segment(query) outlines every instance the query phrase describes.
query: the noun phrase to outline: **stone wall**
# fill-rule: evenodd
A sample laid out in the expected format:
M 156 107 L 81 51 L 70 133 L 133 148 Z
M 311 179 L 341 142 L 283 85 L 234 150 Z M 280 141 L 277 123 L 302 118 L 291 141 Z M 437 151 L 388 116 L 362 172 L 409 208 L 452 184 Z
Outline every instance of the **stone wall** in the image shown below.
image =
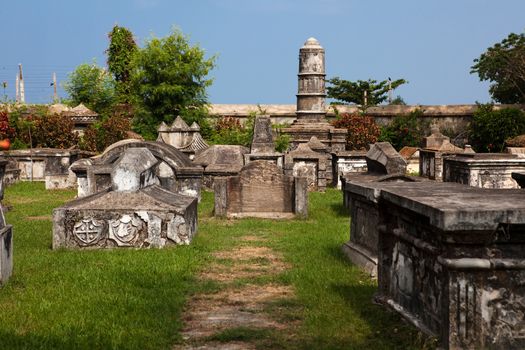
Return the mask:
M 428 118 L 431 124 L 436 124 L 441 131 L 450 130 L 454 132 L 459 132 L 465 129 L 471 119 L 473 114 L 477 109 L 477 105 L 473 104 L 467 104 L 463 105 L 410 105 L 404 106 L 398 105 L 394 105 L 371 107 L 366 112 L 375 119 L 378 124 L 383 125 L 389 124 L 395 116 L 408 113 L 419 108 L 423 110 L 423 118 Z M 272 104 L 266 105 L 244 104 L 212 104 L 210 107 L 210 115 L 216 118 L 226 116 L 236 117 L 242 120 L 246 119 L 250 112 L 260 112 L 261 110 L 266 114 L 270 116 L 274 124 L 285 123 L 291 124 L 296 118 L 296 105 L 290 104 Z M 358 106 L 337 106 L 340 113 L 354 113 L 359 111 Z M 335 114 L 332 106 L 327 106 L 327 115 L 328 119 L 334 118 Z M 516 107 L 525 109 L 525 105 L 495 105 L 496 109 L 507 107 Z

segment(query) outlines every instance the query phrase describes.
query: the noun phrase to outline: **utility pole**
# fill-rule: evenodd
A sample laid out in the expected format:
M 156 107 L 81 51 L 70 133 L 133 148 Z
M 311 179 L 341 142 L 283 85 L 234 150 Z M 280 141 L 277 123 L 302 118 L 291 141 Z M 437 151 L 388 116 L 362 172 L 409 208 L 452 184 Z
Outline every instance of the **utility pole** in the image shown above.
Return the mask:
M 53 81 L 52 83 L 54 91 L 53 98 L 53 102 L 56 103 L 58 102 L 57 89 L 57 85 L 56 74 L 57 73 L 53 72 Z
M 392 102 L 392 86 L 391 81 L 392 83 L 390 76 L 388 79 L 388 101 L 390 105 Z
M 22 68 L 22 64 L 19 64 L 19 75 L 20 93 L 20 101 L 21 103 L 25 103 L 25 86 L 23 78 Z
M 19 74 L 16 74 L 15 85 L 16 92 L 15 99 L 16 103 L 18 103 L 20 102 L 19 85 Z

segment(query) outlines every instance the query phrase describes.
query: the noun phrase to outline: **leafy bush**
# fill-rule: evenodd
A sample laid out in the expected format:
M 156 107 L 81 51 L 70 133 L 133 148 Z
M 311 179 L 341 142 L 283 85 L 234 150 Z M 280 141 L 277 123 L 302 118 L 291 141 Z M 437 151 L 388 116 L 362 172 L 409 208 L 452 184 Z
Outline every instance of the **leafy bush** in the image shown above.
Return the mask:
M 110 145 L 127 137 L 127 133 L 130 129 L 130 123 L 128 119 L 119 115 L 115 115 L 103 121 L 92 125 L 86 129 L 79 145 L 81 149 L 94 152 L 102 152 Z
M 348 130 L 346 148 L 349 150 L 359 150 L 366 149 L 369 144 L 377 142 L 380 132 L 380 128 L 372 117 L 356 113 L 352 114 L 345 113 L 343 114 L 338 114 L 336 119 L 332 121 L 332 125 L 337 128 L 344 128 Z
M 398 151 L 405 146 L 411 146 L 416 147 L 420 145 L 429 128 L 429 121 L 423 119 L 423 111 L 417 108 L 416 110 L 405 115 L 396 116 L 390 124 L 381 128 L 381 133 L 379 137 L 379 141 L 383 141 L 390 142 L 394 148 Z
M 515 108 L 505 108 L 498 110 L 494 110 L 492 104 L 479 104 L 477 110 L 474 114 L 472 121 L 469 126 L 469 141 L 473 147 L 477 152 L 502 152 L 505 146 L 505 139 L 525 133 L 525 114 L 522 110 Z
M 275 146 L 275 150 L 282 153 L 286 152 L 290 146 L 291 137 L 287 134 L 283 134 L 279 133 L 275 139 L 274 142 Z
M 74 123 L 68 118 L 57 115 L 53 115 L 51 116 L 31 116 L 24 118 L 31 131 L 31 139 L 33 147 L 45 147 L 66 149 L 76 145 L 78 141 L 78 134 L 74 130 Z M 27 134 L 21 140 L 29 145 L 29 135 Z

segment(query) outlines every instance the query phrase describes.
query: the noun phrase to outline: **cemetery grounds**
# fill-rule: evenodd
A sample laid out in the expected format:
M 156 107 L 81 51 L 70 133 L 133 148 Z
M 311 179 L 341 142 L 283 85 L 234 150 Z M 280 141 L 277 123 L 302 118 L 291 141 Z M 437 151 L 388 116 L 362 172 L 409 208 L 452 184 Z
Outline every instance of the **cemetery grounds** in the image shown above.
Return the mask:
M 436 347 L 435 339 L 422 334 L 395 314 L 372 303 L 377 283 L 348 262 L 341 251 L 341 245 L 348 240 L 349 216 L 343 207 L 341 191 L 331 189 L 325 193 L 309 193 L 309 218 L 305 220 L 219 219 L 212 217 L 213 193 L 205 192 L 199 205 L 198 232 L 196 239 L 189 245 L 163 249 L 67 250 L 51 251 L 52 231 L 51 211 L 76 196 L 76 191 L 45 191 L 43 183 L 25 183 L 14 185 L 6 189 L 4 204 L 10 208 L 5 217 L 14 228 L 14 275 L 0 290 L 0 349 L 432 349 Z

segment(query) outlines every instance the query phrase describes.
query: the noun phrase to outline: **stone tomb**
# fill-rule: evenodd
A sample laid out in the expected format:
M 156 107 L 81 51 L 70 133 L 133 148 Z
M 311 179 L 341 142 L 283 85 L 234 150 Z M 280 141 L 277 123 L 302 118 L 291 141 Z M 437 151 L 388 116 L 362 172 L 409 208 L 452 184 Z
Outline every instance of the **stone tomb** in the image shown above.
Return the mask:
M 193 161 L 194 166 L 199 166 L 203 168 L 203 186 L 207 189 L 213 190 L 213 185 L 215 177 L 234 176 L 238 175 L 244 165 L 244 155 L 249 153 L 249 149 L 243 146 L 235 145 L 214 145 L 206 150 L 198 154 Z
M 375 199 L 378 207 L 377 222 L 379 235 L 377 240 L 378 262 L 378 296 L 376 300 L 394 309 L 423 331 L 439 338 L 442 347 L 446 349 L 525 349 L 525 193 L 520 190 L 493 190 L 470 187 L 458 184 L 426 181 L 411 183 L 347 183 L 347 190 L 363 198 Z
M 215 178 L 215 215 L 223 217 L 251 217 L 274 218 L 290 218 L 295 216 L 306 217 L 308 201 L 306 181 L 306 177 L 296 177 L 289 175 L 284 175 L 281 169 L 274 163 L 262 160 L 251 162 L 244 167 L 238 176 L 224 177 Z
M 13 233 L 12 226 L 6 223 L 2 208 L 0 203 L 0 286 L 6 283 L 12 273 L 13 267 Z M 4 158 L 0 160 L 0 200 L 3 200 L 4 190 L 5 184 L 4 186 L 3 179 L 5 174 L 8 161 Z
M 149 150 L 158 161 L 155 167 L 155 174 L 159 181 L 160 186 L 170 191 L 184 195 L 194 196 L 200 198 L 200 191 L 202 183 L 202 167 L 194 165 L 186 155 L 172 146 L 161 142 L 143 141 L 132 139 L 127 139 L 115 143 L 108 147 L 101 155 L 87 159 L 83 159 L 72 164 L 71 169 L 77 177 L 78 197 L 81 197 L 93 194 L 111 187 L 111 172 L 115 163 L 127 149 L 140 148 L 145 148 Z
M 200 126 L 195 121 L 190 127 L 179 115 L 169 128 L 163 121 L 158 128 L 158 136 L 157 141 L 169 144 L 187 155 L 190 159 L 194 159 L 196 153 L 198 153 L 210 147 L 209 146 L 202 137 L 200 133 Z
M 501 189 L 519 188 L 518 184 L 512 177 L 512 172 L 521 172 L 525 171 L 525 154 L 489 153 L 476 153 L 474 154 L 461 154 L 450 158 L 446 157 L 443 162 L 444 174 L 443 181 L 448 182 L 455 182 L 475 187 Z
M 167 245 L 178 244 L 189 244 L 197 231 L 197 198 L 174 193 L 156 184 L 155 166 L 159 162 L 147 148 L 130 148 L 125 151 L 113 166 L 111 173 L 112 188 L 72 201 L 53 211 L 53 248 L 67 248 L 88 249 L 122 247 L 146 248 L 150 247 L 161 248 Z
M 34 149 L 15 150 L 0 152 L 4 156 L 11 160 L 16 162 L 19 171 L 18 174 L 19 179 L 23 181 L 45 181 L 45 185 L 46 189 L 57 189 L 70 188 L 75 186 L 75 178 L 74 174 L 69 172 L 69 168 L 71 164 L 80 159 L 92 155 L 92 153 L 74 149 L 35 148 L 34 148 Z
M 334 187 L 342 190 L 342 185 L 341 178 L 345 176 L 350 175 L 357 173 L 367 173 L 366 151 L 362 151 L 344 151 L 336 153 L 332 153 L 332 164 L 334 177 L 333 182 Z
M 465 149 L 465 150 L 450 143 L 450 138 L 442 134 L 437 126 L 433 126 L 431 135 L 424 138 L 422 149 L 419 150 L 419 175 L 432 180 L 442 181 L 443 177 L 443 160 L 446 156 L 450 157 L 465 152 L 470 153 L 474 151 L 469 147 Z
M 326 151 L 326 147 L 313 136 L 310 142 L 301 144 L 294 150 L 289 152 L 285 155 L 285 174 L 297 177 L 299 176 L 306 177 L 308 191 L 319 191 L 324 192 L 327 186 L 328 181 L 327 176 L 332 172 L 330 155 Z M 316 150 L 312 149 L 313 146 Z

